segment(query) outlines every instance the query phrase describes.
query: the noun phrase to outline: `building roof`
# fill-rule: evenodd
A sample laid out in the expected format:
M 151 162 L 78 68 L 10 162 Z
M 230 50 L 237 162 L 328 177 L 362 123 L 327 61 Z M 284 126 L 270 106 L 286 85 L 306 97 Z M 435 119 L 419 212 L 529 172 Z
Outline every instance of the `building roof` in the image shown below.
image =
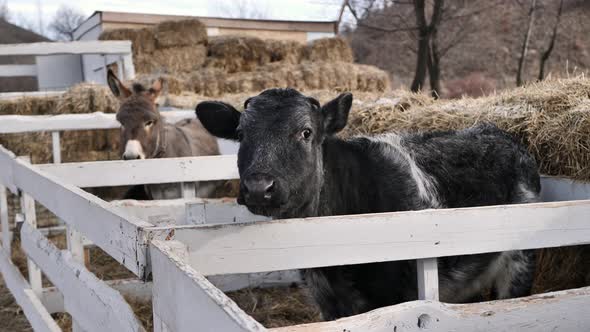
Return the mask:
M 105 11 L 96 11 L 84 22 L 77 28 L 75 34 L 79 35 L 85 33 L 79 29 L 89 29 L 90 22 L 111 23 L 156 24 L 163 21 L 187 19 L 199 19 L 206 27 L 251 29 L 293 31 L 316 32 L 334 32 L 337 25 L 337 21 L 294 21 L 276 20 L 244 19 L 209 17 L 170 15 L 148 14 Z
M 10 23 L 0 18 L 0 44 L 8 44 L 23 43 L 40 42 L 49 41 L 49 39 L 34 32 L 27 30 L 16 25 Z

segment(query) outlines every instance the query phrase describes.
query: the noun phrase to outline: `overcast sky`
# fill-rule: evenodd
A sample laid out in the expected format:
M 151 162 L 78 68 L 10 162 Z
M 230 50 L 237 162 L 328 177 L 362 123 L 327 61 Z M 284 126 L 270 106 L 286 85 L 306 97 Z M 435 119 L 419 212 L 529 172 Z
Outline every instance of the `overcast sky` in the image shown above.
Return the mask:
M 102 10 L 179 15 L 212 16 L 223 17 L 239 17 L 239 12 L 243 12 L 247 15 L 262 18 L 284 20 L 336 20 L 342 0 L 208 0 L 108 0 L 104 1 L 92 0 L 71 1 L 63 0 L 0 0 L 0 4 L 5 2 L 12 15 L 12 21 L 17 22 L 25 20 L 38 31 L 39 16 L 44 26 L 48 23 L 61 5 L 71 6 L 77 8 L 87 16 L 91 15 L 94 11 Z M 38 15 L 40 7 L 42 15 Z

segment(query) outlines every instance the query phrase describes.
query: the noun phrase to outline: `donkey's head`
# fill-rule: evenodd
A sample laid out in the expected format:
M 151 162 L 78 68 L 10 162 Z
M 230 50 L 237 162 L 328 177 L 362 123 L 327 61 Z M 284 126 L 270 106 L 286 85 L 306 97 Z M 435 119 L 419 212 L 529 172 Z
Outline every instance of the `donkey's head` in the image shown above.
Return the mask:
M 125 86 L 116 76 L 113 72 L 109 70 L 107 77 L 108 84 L 112 92 L 120 101 L 120 107 L 116 116 L 121 125 L 121 147 L 122 159 L 142 159 L 156 157 L 161 149 L 163 138 L 161 136 L 163 132 L 163 120 L 157 108 L 156 101 L 164 83 L 161 79 L 157 79 L 149 89 L 137 83 L 133 84 L 132 90 Z

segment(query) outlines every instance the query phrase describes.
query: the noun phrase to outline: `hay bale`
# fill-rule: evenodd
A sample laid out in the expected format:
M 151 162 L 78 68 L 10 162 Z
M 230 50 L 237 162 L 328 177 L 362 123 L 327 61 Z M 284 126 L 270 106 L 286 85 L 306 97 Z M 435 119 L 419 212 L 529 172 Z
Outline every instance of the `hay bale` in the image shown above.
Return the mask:
M 21 97 L 23 98 L 11 99 L 0 99 L 0 115 L 37 115 L 50 114 L 54 110 L 58 100 L 58 97 Z
M 108 87 L 102 85 L 87 83 L 82 83 L 74 86 L 69 89 L 59 98 L 55 108 L 50 114 L 64 114 L 87 113 L 97 112 L 112 113 L 116 113 L 119 107 L 119 103 L 116 97 L 114 97 Z
M 264 41 L 255 37 L 233 36 L 214 37 L 209 41 L 208 50 L 209 55 L 205 67 L 218 68 L 223 70 L 228 73 L 244 72 L 251 71 L 262 65 L 269 63 L 271 60 L 271 52 Z
M 174 47 L 178 47 L 202 44 L 207 44 L 207 33 L 205 25 L 196 19 L 188 19 L 186 20 L 161 22 L 154 27 L 154 31 L 156 42 L 156 46 L 158 49 Z
M 353 55 L 352 50 L 348 43 L 344 39 L 337 37 L 333 38 L 323 38 L 312 41 L 308 44 L 305 50 L 305 59 L 311 61 L 332 61 L 353 62 Z
M 296 41 L 280 40 L 269 40 L 264 42 L 266 42 L 268 51 L 270 52 L 271 57 L 270 62 L 280 62 L 288 64 L 295 64 L 299 63 L 303 60 L 305 53 L 305 45 Z
M 207 55 L 207 48 L 203 45 L 192 45 L 190 46 L 178 47 L 155 50 L 153 54 L 146 54 L 138 55 L 136 66 L 138 73 L 154 74 L 157 73 L 182 73 L 194 71 L 200 69 L 205 62 Z
M 121 29 L 113 29 L 102 32 L 98 39 L 101 40 L 130 40 L 132 43 L 133 56 L 140 54 L 151 53 L 156 49 L 156 40 L 153 29 L 148 28 L 134 29 L 126 28 Z

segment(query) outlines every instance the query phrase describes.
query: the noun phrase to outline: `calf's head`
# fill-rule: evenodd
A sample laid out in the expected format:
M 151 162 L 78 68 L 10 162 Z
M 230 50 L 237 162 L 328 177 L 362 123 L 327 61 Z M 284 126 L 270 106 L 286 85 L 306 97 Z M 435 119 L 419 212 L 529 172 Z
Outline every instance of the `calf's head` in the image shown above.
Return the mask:
M 162 88 L 163 83 L 161 79 L 156 80 L 151 87 L 147 89 L 139 83 L 133 84 L 132 89 L 127 88 L 115 75 L 110 69 L 107 76 L 108 84 L 112 92 L 120 101 L 120 107 L 116 116 L 121 125 L 121 149 L 122 159 L 143 159 L 153 157 L 157 154 L 158 150 L 162 143 L 161 131 L 163 122 L 159 112 L 157 109 L 156 100 Z
M 253 213 L 282 218 L 314 215 L 317 210 L 320 192 L 323 181 L 323 143 L 326 138 L 340 131 L 345 127 L 353 96 L 349 93 L 344 93 L 322 106 L 316 99 L 305 96 L 293 89 L 270 89 L 245 101 L 244 106 L 245 111 L 241 113 L 229 104 L 215 101 L 202 102 L 195 108 L 198 118 L 207 130 L 217 137 L 239 141 L 238 165 L 241 182 L 238 203 L 246 205 Z

